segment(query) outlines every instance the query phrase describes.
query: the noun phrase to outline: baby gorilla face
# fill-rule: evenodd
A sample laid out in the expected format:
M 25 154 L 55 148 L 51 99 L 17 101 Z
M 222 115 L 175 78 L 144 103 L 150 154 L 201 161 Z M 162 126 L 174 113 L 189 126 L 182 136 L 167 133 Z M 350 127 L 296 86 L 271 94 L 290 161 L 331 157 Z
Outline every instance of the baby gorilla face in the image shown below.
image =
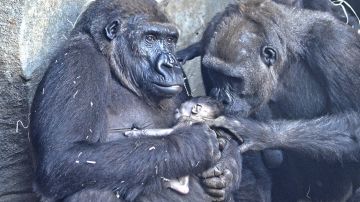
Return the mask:
M 219 116 L 222 112 L 223 111 L 223 107 L 221 103 L 209 97 L 198 97 L 190 100 L 182 104 L 178 110 L 176 112 L 175 117 L 177 120 L 182 119 L 190 119 L 194 121 L 203 121 L 207 119 L 214 119 Z

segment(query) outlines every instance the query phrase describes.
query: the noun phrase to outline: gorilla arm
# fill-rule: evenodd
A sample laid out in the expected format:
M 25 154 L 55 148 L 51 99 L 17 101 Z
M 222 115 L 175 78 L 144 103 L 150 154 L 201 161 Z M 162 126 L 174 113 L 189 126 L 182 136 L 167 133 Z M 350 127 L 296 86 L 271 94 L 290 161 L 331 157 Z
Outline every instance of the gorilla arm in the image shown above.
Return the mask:
M 214 125 L 224 127 L 242 136 L 244 142 L 241 146 L 242 153 L 249 150 L 261 150 L 270 148 L 274 148 L 290 150 L 308 155 L 312 157 L 328 161 L 342 161 L 359 162 L 360 154 L 359 156 L 360 148 L 359 142 L 360 134 L 360 117 L 358 113 L 353 112 L 328 116 L 324 116 L 318 119 L 297 121 L 273 121 L 268 124 L 265 124 L 250 120 L 242 119 L 238 121 L 232 120 L 226 117 L 221 117 L 214 121 Z
M 234 141 L 232 138 L 233 134 L 229 135 L 220 130 L 217 133 L 219 139 L 220 145 L 220 149 L 222 150 L 221 157 L 220 161 L 213 167 L 207 170 L 201 174 L 202 181 L 205 186 L 204 187 L 205 191 L 211 196 L 213 201 L 218 201 L 231 200 L 232 194 L 233 191 L 238 190 L 240 184 L 241 178 L 241 172 L 242 168 L 241 164 L 242 160 L 238 145 L 238 140 L 236 136 Z M 125 132 L 125 136 L 132 137 L 161 136 L 171 135 L 175 129 L 180 126 L 175 126 L 174 128 L 164 129 L 154 129 L 134 130 Z M 188 176 L 180 177 L 178 181 L 177 179 L 172 179 L 166 182 L 167 187 L 169 187 L 174 190 L 180 193 L 184 194 L 188 193 L 189 189 L 188 182 Z M 180 125 L 189 126 L 192 124 L 180 121 Z M 198 135 L 194 133 L 193 135 Z
M 223 144 L 222 154 L 221 158 L 217 164 L 213 167 L 209 169 L 201 174 L 202 181 L 205 186 L 204 187 L 206 191 L 213 199 L 213 201 L 232 201 L 233 193 L 239 189 L 242 176 L 242 157 L 239 149 L 238 142 L 230 138 L 225 140 Z M 220 140 L 224 140 L 224 138 L 220 138 Z
M 30 128 L 32 141 L 37 158 L 37 171 L 36 175 L 39 191 L 45 196 L 56 199 L 61 199 L 86 187 L 101 189 L 110 189 L 118 188 L 119 193 L 127 200 L 133 200 L 142 191 L 144 183 L 150 182 L 161 187 L 161 177 L 172 178 L 202 171 L 210 167 L 213 163 L 214 156 L 218 154 L 216 135 L 207 127 L 203 125 L 195 125 L 183 130 L 175 135 L 165 137 L 131 138 L 100 144 L 99 139 L 107 134 L 106 111 L 109 84 L 109 79 L 113 79 L 110 74 L 110 68 L 105 58 L 91 44 L 90 39 L 82 36 L 73 39 L 68 47 L 58 54 L 57 60 L 53 62 L 39 86 L 33 103 Z M 190 135 L 195 132 L 198 135 Z M 195 167 L 196 162 L 200 163 Z

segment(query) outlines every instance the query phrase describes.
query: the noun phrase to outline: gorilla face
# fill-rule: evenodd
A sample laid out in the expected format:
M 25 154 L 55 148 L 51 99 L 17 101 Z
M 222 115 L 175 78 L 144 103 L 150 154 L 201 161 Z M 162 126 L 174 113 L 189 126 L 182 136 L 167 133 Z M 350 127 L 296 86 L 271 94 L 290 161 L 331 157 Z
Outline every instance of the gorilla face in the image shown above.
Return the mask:
M 202 68 L 206 89 L 208 94 L 223 102 L 225 106 L 225 114 L 232 115 L 247 116 L 256 110 L 264 103 L 268 101 L 277 83 L 277 79 L 283 63 L 280 53 L 284 52 L 281 48 L 279 37 L 274 33 L 266 33 L 264 27 L 257 20 L 255 16 L 251 19 L 252 16 L 246 16 L 240 12 L 240 7 L 238 10 L 231 15 L 223 17 L 215 26 L 213 30 L 209 29 L 211 33 L 207 33 L 208 39 L 205 39 L 206 46 L 202 58 Z
M 126 24 L 121 26 L 120 23 L 114 23 L 108 27 L 108 33 L 122 31 L 120 35 L 113 39 L 116 41 L 114 47 L 118 57 L 117 63 L 121 73 L 127 86 L 137 94 L 155 98 L 171 97 L 181 92 L 183 84 L 183 75 L 181 67 L 174 54 L 178 37 L 178 29 L 169 23 L 152 21 L 150 17 L 142 16 L 133 16 Z

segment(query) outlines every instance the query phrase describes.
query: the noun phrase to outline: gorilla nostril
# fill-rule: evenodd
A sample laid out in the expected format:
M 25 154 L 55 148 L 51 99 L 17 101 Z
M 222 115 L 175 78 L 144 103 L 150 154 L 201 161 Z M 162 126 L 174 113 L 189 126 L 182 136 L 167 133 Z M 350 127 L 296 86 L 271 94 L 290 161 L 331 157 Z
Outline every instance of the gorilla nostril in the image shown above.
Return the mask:
M 215 98 L 219 101 L 223 103 L 221 104 L 227 105 L 231 104 L 232 100 L 231 97 L 228 92 L 224 92 L 224 90 L 222 90 L 219 88 L 214 88 L 210 91 L 209 95 L 214 98 Z
M 169 62 L 172 66 L 173 65 L 176 63 L 176 59 L 171 55 L 169 55 Z
M 225 105 L 229 105 L 230 104 L 230 100 L 228 99 L 225 99 L 221 100 L 222 104 Z
M 222 96 L 220 97 L 219 97 L 221 102 L 222 102 L 223 105 L 227 105 L 231 104 L 231 98 L 227 96 Z
M 214 98 L 218 98 L 219 97 L 220 89 L 218 88 L 215 88 L 211 89 L 211 90 L 209 94 L 210 96 Z
M 172 61 L 170 54 L 160 54 L 156 62 L 156 71 L 160 74 L 165 77 L 167 73 L 169 70 L 170 69 L 174 67 L 174 64 L 170 61 Z
M 166 68 L 173 68 L 174 66 L 170 63 L 165 63 L 161 65 L 161 67 Z
M 220 101 L 225 105 L 230 105 L 232 103 L 232 99 L 229 93 L 229 92 L 224 91 L 220 91 L 219 96 L 219 101 Z

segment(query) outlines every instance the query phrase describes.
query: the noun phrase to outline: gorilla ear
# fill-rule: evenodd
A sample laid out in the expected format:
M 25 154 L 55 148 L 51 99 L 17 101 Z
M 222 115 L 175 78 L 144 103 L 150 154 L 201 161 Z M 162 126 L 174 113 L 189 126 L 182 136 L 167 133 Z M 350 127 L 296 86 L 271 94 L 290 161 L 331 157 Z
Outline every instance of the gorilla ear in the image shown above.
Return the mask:
M 118 32 L 120 25 L 120 24 L 119 20 L 115 20 L 113 21 L 105 27 L 105 29 L 106 35 L 109 40 L 113 40 L 116 36 Z
M 199 113 L 201 111 L 202 105 L 198 104 L 196 104 L 196 105 L 192 107 L 191 112 L 191 113 L 195 115 Z

